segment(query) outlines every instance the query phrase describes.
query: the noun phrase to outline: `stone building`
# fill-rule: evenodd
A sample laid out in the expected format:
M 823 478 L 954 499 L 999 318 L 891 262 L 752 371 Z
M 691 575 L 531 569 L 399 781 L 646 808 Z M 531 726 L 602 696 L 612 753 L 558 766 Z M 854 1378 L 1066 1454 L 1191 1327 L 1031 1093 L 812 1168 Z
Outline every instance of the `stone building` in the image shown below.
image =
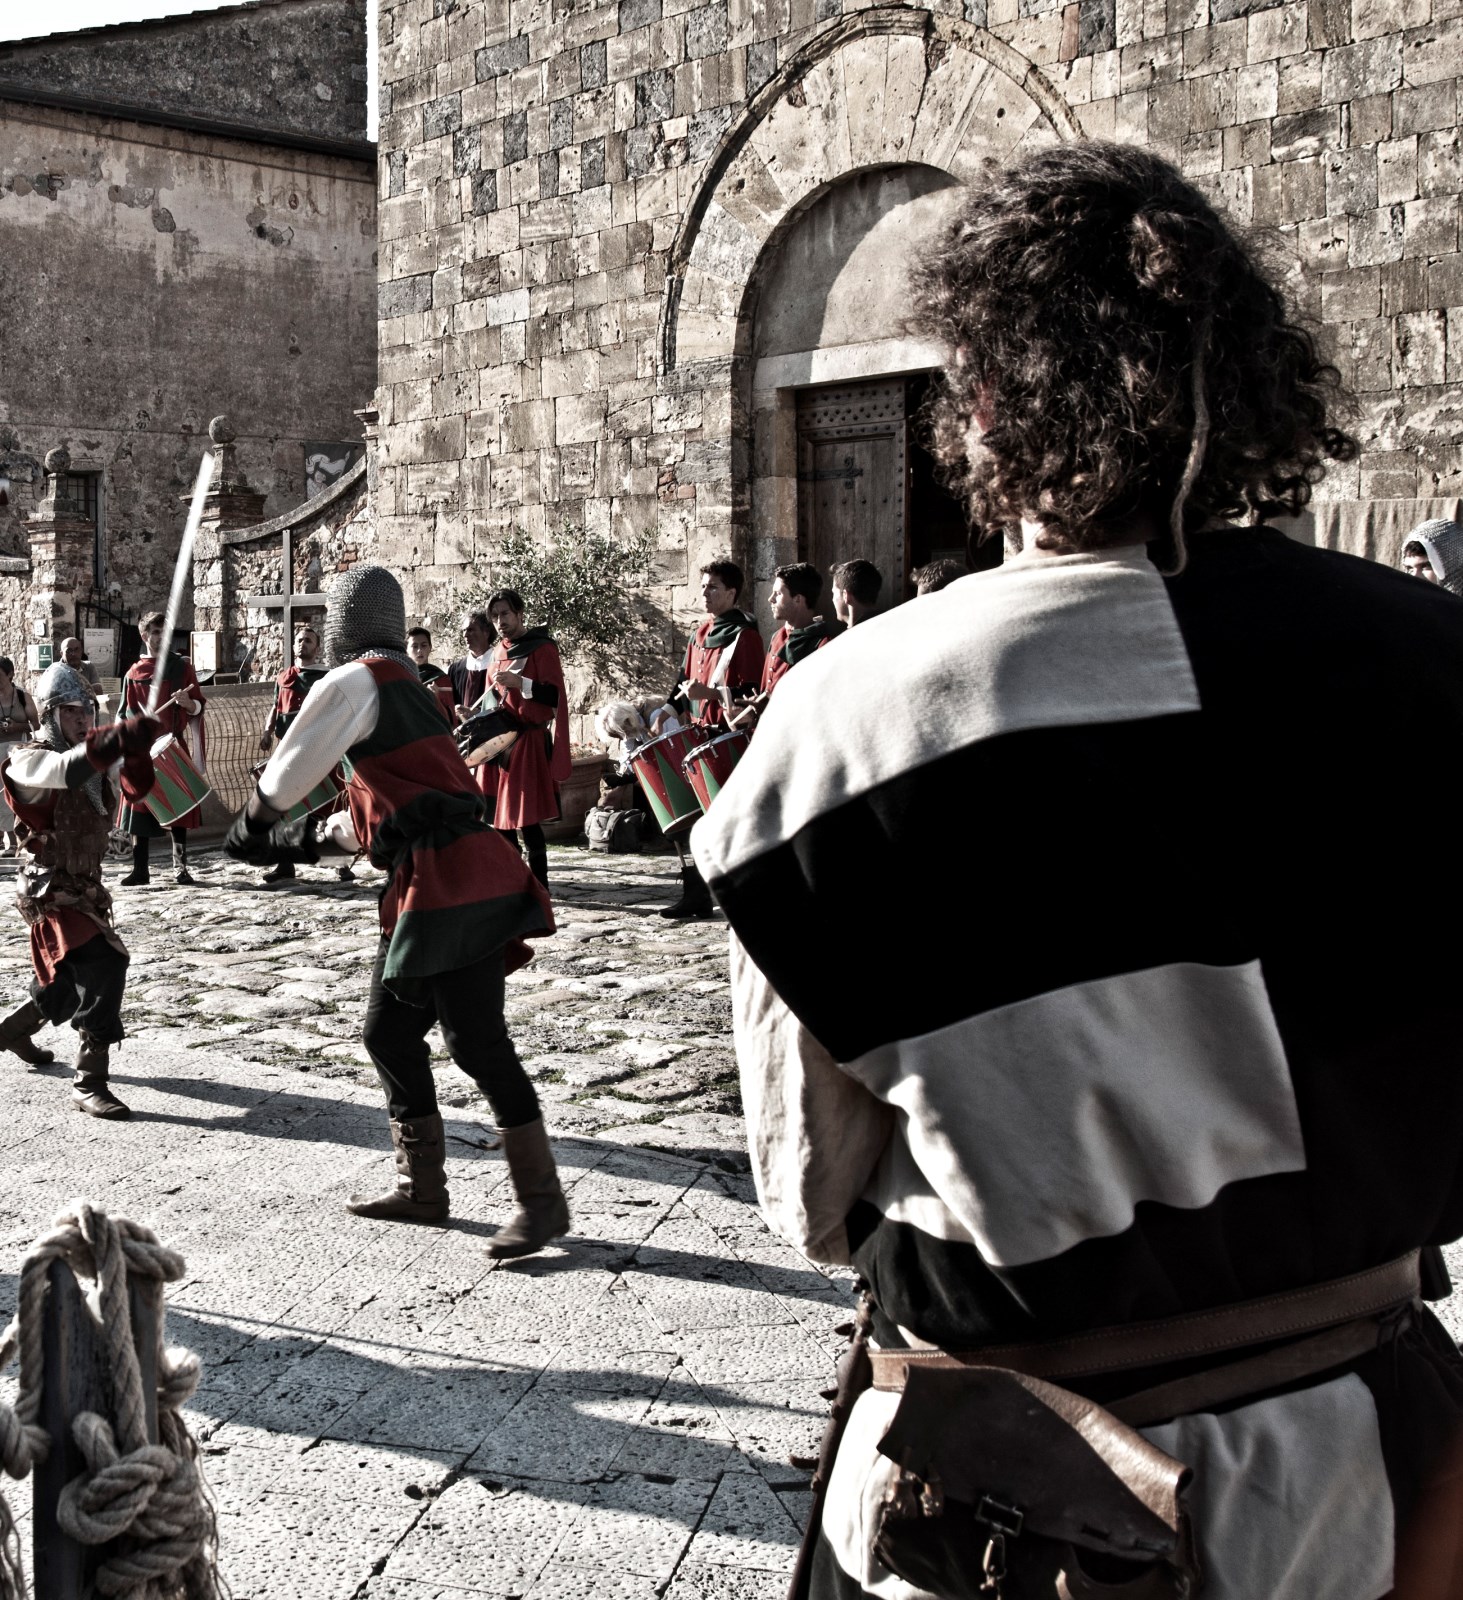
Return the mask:
M 6 309 L 0 376 L 0 593 L 0 652 L 18 656 L 36 638 L 59 639 L 79 625 L 125 618 L 165 599 L 189 493 L 215 412 L 229 414 L 239 469 L 257 493 L 256 521 L 286 511 L 348 469 L 363 447 L 355 410 L 368 404 L 375 381 L 375 148 L 366 139 L 365 0 L 263 0 L 223 10 L 0 45 L 0 249 L 5 263 Z
M 959 517 L 934 483 L 909 418 L 939 357 L 902 329 L 902 268 L 981 162 L 1047 141 L 1102 137 L 1147 144 L 1174 159 L 1239 222 L 1274 229 L 1305 303 L 1362 402 L 1362 458 L 1329 477 L 1300 536 L 1390 558 L 1400 530 L 1425 513 L 1456 508 L 1463 483 L 1463 258 L 1459 255 L 1459 83 L 1463 68 L 1463 6 L 1453 0 L 946 0 L 928 7 L 821 0 L 384 0 L 381 32 L 379 473 L 373 504 L 380 556 L 414 575 L 419 610 L 440 606 L 513 522 L 548 534 L 563 518 L 608 529 L 654 526 L 661 536 L 663 596 L 681 634 L 694 616 L 698 562 L 729 549 L 766 585 L 778 560 L 872 554 L 900 590 L 915 559 L 960 541 Z

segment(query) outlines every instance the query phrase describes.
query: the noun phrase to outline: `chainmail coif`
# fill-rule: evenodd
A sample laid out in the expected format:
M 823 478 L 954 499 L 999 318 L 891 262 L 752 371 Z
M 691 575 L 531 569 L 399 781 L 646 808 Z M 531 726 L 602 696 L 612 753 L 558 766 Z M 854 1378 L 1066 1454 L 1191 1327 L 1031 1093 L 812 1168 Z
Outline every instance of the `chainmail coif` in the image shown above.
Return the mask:
M 404 650 L 406 627 L 404 596 L 399 582 L 390 571 L 381 565 L 365 564 L 353 566 L 332 579 L 327 595 L 327 615 L 324 632 L 326 663 L 332 669 L 367 656 L 389 659 L 415 670 L 415 666 Z

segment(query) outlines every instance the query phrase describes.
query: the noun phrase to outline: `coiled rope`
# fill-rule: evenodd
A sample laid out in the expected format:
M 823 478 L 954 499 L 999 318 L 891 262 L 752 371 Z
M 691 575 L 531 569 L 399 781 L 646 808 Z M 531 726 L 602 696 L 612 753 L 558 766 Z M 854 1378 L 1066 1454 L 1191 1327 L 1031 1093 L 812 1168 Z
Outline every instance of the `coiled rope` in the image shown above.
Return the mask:
M 97 1570 L 96 1593 L 125 1600 L 220 1600 L 228 1593 L 218 1574 L 216 1523 L 193 1441 L 179 1413 L 199 1382 L 200 1364 L 191 1351 L 163 1346 L 163 1285 L 183 1277 L 184 1259 L 161 1244 L 151 1229 L 81 1200 L 60 1214 L 23 1259 L 17 1314 L 0 1338 L 0 1370 L 19 1355 L 19 1387 L 13 1407 L 0 1404 L 0 1467 L 20 1480 L 49 1455 L 53 1440 L 39 1424 L 44 1360 L 41 1332 L 53 1261 L 65 1262 L 85 1290 L 85 1302 L 98 1325 L 111 1381 L 113 1423 L 91 1411 L 73 1418 L 73 1435 L 87 1470 L 65 1486 L 58 1503 L 57 1520 L 67 1536 L 87 1546 L 122 1541 Z M 128 1301 L 129 1271 L 153 1304 L 157 1334 L 157 1445 L 147 1438 L 145 1402 Z M 0 1495 L 0 1600 L 24 1600 L 26 1592 L 15 1525 Z

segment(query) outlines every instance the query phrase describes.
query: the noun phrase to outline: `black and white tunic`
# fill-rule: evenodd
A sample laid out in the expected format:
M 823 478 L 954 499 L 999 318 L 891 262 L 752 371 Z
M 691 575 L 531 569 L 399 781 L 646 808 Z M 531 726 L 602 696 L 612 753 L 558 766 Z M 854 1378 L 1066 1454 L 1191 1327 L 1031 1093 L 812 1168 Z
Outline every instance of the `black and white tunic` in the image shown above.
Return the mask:
M 1463 604 L 1434 586 L 1258 528 L 1202 535 L 1184 576 L 1165 582 L 1139 547 L 1069 557 L 1028 554 L 887 614 L 815 655 L 781 687 L 717 806 L 692 834 L 696 860 L 732 923 L 737 1039 L 758 1195 L 774 1228 L 818 1260 L 855 1263 L 873 1287 L 882 1344 L 916 1338 L 955 1349 L 1163 1317 L 1333 1279 L 1463 1233 L 1463 987 L 1424 981 L 1416 940 L 1436 912 L 1439 874 L 1398 853 L 1393 818 L 1419 798 L 1451 811 L 1463 725 Z M 1207 1570 L 1206 1600 L 1375 1600 L 1391 1588 L 1397 1539 L 1439 1448 L 1463 1416 L 1463 1364 L 1432 1317 L 1382 1352 L 1285 1392 L 1143 1430 L 1196 1471 L 1190 1495 Z M 869 1393 L 855 1409 L 823 1522 L 819 1594 L 913 1595 L 869 1555 L 871 1522 L 890 1464 L 874 1453 L 898 1396 Z

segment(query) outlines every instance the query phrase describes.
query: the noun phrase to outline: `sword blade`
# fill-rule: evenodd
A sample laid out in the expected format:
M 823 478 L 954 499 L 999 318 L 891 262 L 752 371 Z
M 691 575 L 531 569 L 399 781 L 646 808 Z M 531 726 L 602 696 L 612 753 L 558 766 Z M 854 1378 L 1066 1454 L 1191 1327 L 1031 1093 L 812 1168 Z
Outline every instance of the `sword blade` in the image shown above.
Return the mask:
M 175 567 L 165 618 L 161 647 L 164 660 L 170 648 L 187 578 L 191 570 L 192 551 L 214 469 L 214 456 L 206 451 L 202 458 Z M 159 673 L 155 662 L 146 708 L 146 716 L 155 716 L 164 679 Z

